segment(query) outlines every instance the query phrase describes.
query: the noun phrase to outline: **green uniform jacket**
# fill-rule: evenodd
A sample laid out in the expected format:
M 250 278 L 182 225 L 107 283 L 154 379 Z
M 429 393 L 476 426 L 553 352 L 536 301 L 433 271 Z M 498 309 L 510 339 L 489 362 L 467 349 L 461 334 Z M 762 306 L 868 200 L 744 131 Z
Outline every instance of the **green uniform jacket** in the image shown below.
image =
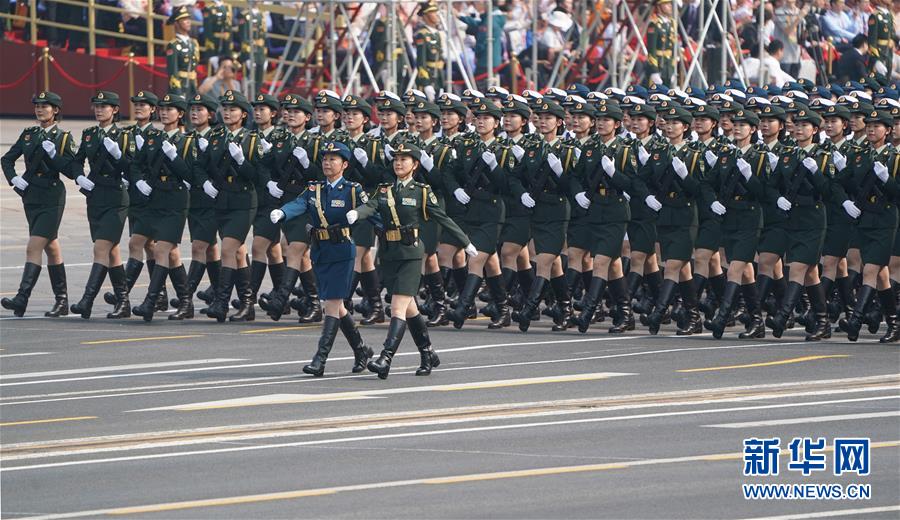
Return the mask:
M 366 219 L 378 214 L 386 230 L 395 230 L 408 225 L 418 230 L 424 221 L 434 219 L 448 232 L 463 243 L 469 244 L 469 239 L 454 221 L 448 217 L 427 185 L 414 181 L 404 186 L 393 183 L 386 183 L 381 185 L 374 196 L 364 205 L 358 208 L 359 219 Z M 422 258 L 425 251 L 422 240 L 417 240 L 414 245 L 404 245 L 399 242 L 391 242 L 383 241 L 380 253 L 383 260 L 416 260 Z M 394 203 L 392 212 L 390 202 L 391 198 Z
M 95 184 L 95 188 L 91 192 L 82 192 L 90 198 L 91 203 L 106 206 L 128 205 L 128 201 L 126 188 L 122 181 L 124 177 L 130 176 L 130 168 L 133 163 L 136 153 L 136 147 L 133 136 L 129 130 L 120 128 L 113 124 L 104 135 L 116 141 L 122 153 L 119 160 L 114 159 L 109 153 L 103 143 L 104 132 L 97 126 L 89 127 L 83 131 L 81 142 L 72 165 L 72 179 L 82 174 L 86 160 L 90 169 L 87 178 Z
M 256 207 L 257 203 L 255 187 L 260 170 L 259 166 L 261 151 L 258 139 L 245 129 L 241 127 L 233 136 L 226 130 L 211 137 L 207 149 L 209 156 L 209 167 L 207 171 L 209 178 L 219 191 L 216 201 L 216 209 L 241 209 L 248 210 Z M 238 165 L 231 156 L 228 147 L 230 142 L 240 143 L 245 160 L 242 165 Z
M 878 8 L 868 18 L 869 71 L 875 70 L 875 64 L 880 61 L 887 69 L 886 77 L 891 78 L 893 52 L 894 46 L 894 22 L 892 12 Z
M 665 17 L 654 16 L 647 28 L 647 74 L 659 73 L 664 83 L 670 81 L 675 69 L 675 59 L 676 35 L 674 26 L 671 20 Z
M 72 178 L 71 164 L 75 157 L 75 147 L 70 132 L 61 130 L 55 124 L 49 131 L 45 131 L 38 126 L 27 127 L 0 160 L 3 173 L 10 185 L 12 180 L 16 176 L 15 163 L 20 156 L 24 156 L 26 169 L 22 176 L 29 184 L 24 193 L 15 190 L 23 199 L 23 204 L 56 205 L 65 204 L 65 187 L 59 178 L 59 174 Z M 51 160 L 41 145 L 44 140 L 53 140 L 57 150 L 56 156 Z
M 159 137 L 147 139 L 132 165 L 133 169 L 132 178 L 143 180 L 149 184 L 153 190 L 150 196 L 151 206 L 159 208 L 179 209 L 185 207 L 190 197 L 181 197 L 179 193 L 188 191 L 184 181 L 193 186 L 197 184 L 194 165 L 197 154 L 196 142 L 193 136 L 184 134 L 180 131 L 175 133 L 169 138 L 164 132 Z M 162 151 L 162 144 L 167 141 L 176 146 L 176 155 L 174 160 L 169 160 Z
M 444 68 L 445 64 L 443 54 L 440 32 L 426 25 L 422 25 L 414 34 L 414 41 L 416 48 L 417 71 L 416 84 L 421 88 L 430 85 L 439 90 L 443 85 Z
M 649 189 L 663 206 L 658 215 L 657 225 L 666 226 L 688 226 L 696 224 L 696 198 L 700 196 L 700 181 L 705 175 L 706 163 L 699 143 L 688 142 L 678 149 L 671 145 L 653 150 L 647 164 L 652 164 L 651 173 L 647 183 Z M 687 176 L 683 180 L 676 174 L 671 163 L 676 155 L 684 162 L 688 170 Z
M 204 38 L 203 52 L 205 59 L 216 56 L 230 55 L 232 50 L 232 42 L 234 34 L 234 30 L 231 7 L 225 4 L 207 3 L 203 9 L 203 34 Z
M 176 37 L 168 43 L 166 50 L 167 70 L 169 77 L 169 92 L 183 95 L 188 99 L 196 92 L 197 80 L 196 68 L 199 62 L 199 55 L 200 47 L 198 42 L 192 38 L 186 41 Z
M 512 204 L 522 206 L 520 198 L 525 193 L 529 193 L 536 203 L 534 208 L 529 210 L 533 221 L 549 222 L 569 219 L 568 199 L 570 178 L 577 160 L 577 149 L 556 139 L 552 144 L 543 140 L 527 148 L 521 161 L 512 168 L 509 183 Z M 562 174 L 558 177 L 547 162 L 551 152 L 562 162 Z
M 900 186 L 896 178 L 900 170 L 900 154 L 889 145 L 879 152 L 871 151 L 860 155 L 858 159 L 860 166 L 854 170 L 850 192 L 862 213 L 858 220 L 859 228 L 878 228 L 883 227 L 887 211 L 896 211 L 897 203 L 900 198 Z M 883 184 L 874 172 L 874 164 L 877 160 L 888 167 L 888 180 Z
M 824 145 L 832 155 L 838 150 L 847 160 L 845 168 L 839 172 L 835 166 L 831 187 L 832 196 L 826 202 L 827 217 L 829 226 L 833 224 L 842 224 L 847 225 L 854 224 L 855 220 L 848 215 L 842 206 L 843 201 L 850 199 L 848 193 L 855 190 L 853 183 L 857 174 L 862 173 L 861 168 L 868 165 L 871 172 L 871 162 L 864 159 L 869 154 L 865 149 L 857 145 L 851 139 L 844 139 L 840 146 L 836 147 L 830 142 Z
M 633 153 L 638 160 L 637 174 L 633 180 L 631 191 L 628 192 L 631 197 L 630 203 L 631 215 L 632 220 L 647 221 L 656 221 L 658 214 L 646 205 L 645 198 L 651 194 L 648 185 L 652 178 L 662 173 L 654 170 L 666 167 L 654 158 L 658 159 L 662 151 L 668 150 L 668 143 L 656 134 L 652 134 L 644 148 L 651 156 L 643 165 L 640 160 L 639 152 L 641 145 L 641 141 L 637 139 L 623 138 L 624 142 L 631 147 Z
M 820 228 L 824 227 L 824 201 L 829 200 L 834 168 L 831 158 L 831 153 L 821 146 L 814 144 L 809 152 L 797 147 L 784 150 L 768 186 L 767 196 L 774 205 L 779 197 L 784 197 L 790 201 L 792 206 L 785 224 L 788 230 L 800 230 Z M 811 173 L 801 162 L 808 157 L 815 158 L 818 169 L 817 173 Z
M 757 229 L 762 227 L 762 202 L 765 197 L 765 187 L 764 182 L 768 175 L 769 163 L 764 145 L 753 144 L 744 154 L 736 147 L 721 148 L 717 150 L 717 161 L 712 167 L 708 167 L 701 184 L 701 193 L 700 206 L 707 208 L 716 200 L 728 209 L 724 216 L 718 216 L 713 213 L 713 217 L 721 221 L 724 229 Z M 737 166 L 737 161 L 742 158 L 750 165 L 751 173 L 749 180 L 744 178 Z
M 462 215 L 464 220 L 471 222 L 502 222 L 504 215 L 503 195 L 509 191 L 509 183 L 510 173 L 515 166 L 515 158 L 510 148 L 502 141 L 495 138 L 487 145 L 479 139 L 475 140 L 469 139 L 457 140 L 456 159 L 453 177 L 459 187 L 466 191 L 471 199 L 467 205 L 463 206 L 454 197 L 448 198 L 448 212 L 452 215 Z M 494 153 L 498 164 L 495 169 L 490 170 L 482 158 L 482 153 L 489 150 Z
M 429 154 L 434 161 L 434 165 L 430 173 L 420 166 L 420 172 L 438 198 L 439 202 L 445 200 L 447 196 L 452 196 L 453 191 L 459 187 L 453 174 L 456 157 L 456 150 L 450 146 L 436 138 L 427 143 L 422 142 L 422 150 Z
M 629 222 L 631 215 L 630 206 L 623 194 L 632 190 L 637 175 L 638 161 L 632 150 L 620 137 L 616 137 L 608 146 L 598 139 L 592 139 L 586 144 L 574 169 L 570 185 L 570 193 L 575 216 L 593 224 Z M 615 171 L 612 177 L 608 176 L 601 165 L 601 160 L 606 155 L 615 162 Z M 575 196 L 582 191 L 592 202 L 586 211 L 575 201 Z
M 222 127 L 212 128 L 202 136 L 196 131 L 192 131 L 188 135 L 196 144 L 196 157 L 193 163 L 193 170 L 192 175 L 194 180 L 190 192 L 190 208 L 195 209 L 207 209 L 214 208 L 215 204 L 215 200 L 207 195 L 203 189 L 203 185 L 209 178 L 209 158 L 208 147 L 213 135 L 218 134 L 222 135 Z M 206 144 L 206 150 L 201 144 L 201 139 L 205 140 Z

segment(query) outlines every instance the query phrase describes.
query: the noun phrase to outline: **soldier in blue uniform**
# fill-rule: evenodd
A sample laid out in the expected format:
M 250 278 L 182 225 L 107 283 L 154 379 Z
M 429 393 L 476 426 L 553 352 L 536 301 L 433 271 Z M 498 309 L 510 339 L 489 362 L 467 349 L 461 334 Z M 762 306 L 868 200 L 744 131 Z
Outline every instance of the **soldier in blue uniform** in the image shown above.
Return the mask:
M 325 315 L 317 351 L 310 364 L 303 367 L 303 372 L 320 378 L 324 373 L 325 365 L 339 328 L 350 344 L 355 360 L 352 373 L 362 372 L 374 352 L 364 342 L 352 317 L 344 306 L 344 299 L 349 292 L 356 252 L 346 214 L 369 200 L 360 184 L 346 180 L 343 175 L 349 166 L 351 152 L 344 143 L 329 142 L 322 148 L 322 169 L 325 176 L 325 182 L 312 182 L 301 195 L 281 208 L 272 210 L 270 217 L 273 223 L 305 214 L 310 215 L 309 228 L 313 269 L 318 282 L 319 296 L 324 301 Z

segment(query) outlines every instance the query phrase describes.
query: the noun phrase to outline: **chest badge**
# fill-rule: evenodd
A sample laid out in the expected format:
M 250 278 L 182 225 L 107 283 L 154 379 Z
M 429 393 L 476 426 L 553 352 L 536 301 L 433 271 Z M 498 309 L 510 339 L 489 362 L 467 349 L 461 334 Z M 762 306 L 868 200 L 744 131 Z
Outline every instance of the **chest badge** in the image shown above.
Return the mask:
M 403 197 L 401 202 L 403 206 L 410 206 L 414 207 L 418 204 L 415 198 L 405 197 Z
M 331 202 L 331 207 L 336 208 L 341 208 L 345 207 L 346 202 L 342 199 L 333 199 Z

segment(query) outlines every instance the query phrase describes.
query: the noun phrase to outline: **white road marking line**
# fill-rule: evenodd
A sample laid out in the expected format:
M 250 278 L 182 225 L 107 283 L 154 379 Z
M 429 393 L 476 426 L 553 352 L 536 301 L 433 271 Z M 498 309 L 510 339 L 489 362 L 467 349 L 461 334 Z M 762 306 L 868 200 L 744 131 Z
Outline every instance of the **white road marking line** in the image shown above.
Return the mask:
M 900 396 L 879 396 L 877 397 L 798 403 L 652 413 L 620 416 L 588 418 L 448 429 L 350 437 L 281 443 L 162 453 L 17 466 L 8 466 L 9 461 L 40 458 L 72 456 L 108 452 L 125 452 L 166 447 L 173 447 L 239 440 L 245 439 L 236 435 L 224 439 L 191 439 L 172 441 L 149 442 L 132 446 L 60 451 L 49 453 L 36 452 L 0 458 L 4 465 L 3 472 L 32 470 L 72 466 L 215 454 L 319 445 L 413 437 L 472 433 L 476 432 L 583 424 L 659 418 L 664 417 L 700 415 L 835 404 L 893 399 L 900 399 Z M 439 419 L 411 424 L 402 423 L 367 425 L 296 432 L 282 432 L 267 434 L 245 434 L 247 439 L 274 438 L 292 436 L 302 436 L 425 426 L 429 426 L 508 419 L 512 417 L 490 416 L 447 419 Z M 594 413 L 628 409 L 679 405 L 677 403 L 614 406 L 595 409 L 580 409 L 539 412 L 519 415 L 511 418 L 528 418 L 569 414 Z M 687 405 L 706 404 L 692 401 L 681 404 Z
M 121 371 L 138 369 L 155 368 L 159 368 L 173 366 L 196 365 L 226 362 L 242 361 L 245 359 L 229 358 L 214 358 L 216 359 L 193 360 L 139 364 L 107 366 L 37 372 L 10 374 L 2 374 L 3 380 L 18 379 L 27 379 L 41 377 L 96 373 Z
M 807 417 L 799 418 L 770 420 L 749 422 L 729 423 L 706 425 L 702 427 L 715 428 L 727 428 L 732 429 L 756 427 L 785 425 L 840 421 L 851 420 L 857 420 L 890 417 L 900 417 L 900 411 L 890 411 L 888 412 L 882 412 L 836 415 Z
M 21 357 L 31 356 L 46 355 L 52 354 L 55 352 L 26 352 L 28 353 L 8 354 L 0 355 L 0 358 Z
M 894 505 L 892 506 L 886 506 L 865 508 L 837 510 L 808 513 L 803 513 L 774 516 L 749 518 L 744 520 L 801 520 L 819 518 L 824 518 L 865 514 L 870 514 L 895 511 L 900 511 L 900 505 Z
M 611 372 L 598 372 L 552 376 L 498 380 L 489 380 L 452 384 L 420 386 L 317 394 L 274 394 L 170 406 L 146 408 L 128 411 L 132 412 L 163 411 L 194 411 L 198 410 L 232 408 L 265 405 L 309 403 L 327 401 L 366 398 L 377 396 L 399 395 L 413 393 L 461 391 L 556 383 L 593 381 L 638 374 Z

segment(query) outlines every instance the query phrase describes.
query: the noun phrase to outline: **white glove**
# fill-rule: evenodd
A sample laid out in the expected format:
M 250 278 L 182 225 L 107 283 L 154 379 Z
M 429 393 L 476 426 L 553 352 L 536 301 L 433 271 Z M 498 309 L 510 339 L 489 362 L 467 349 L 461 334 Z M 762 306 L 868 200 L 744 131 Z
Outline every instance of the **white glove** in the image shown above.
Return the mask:
M 782 210 L 785 211 L 790 211 L 792 207 L 792 203 L 785 198 L 783 197 L 779 197 L 776 202 L 777 207 Z
M 642 166 L 646 164 L 650 157 L 650 153 L 644 148 L 642 144 L 638 149 L 638 154 L 639 160 Z
M 747 161 L 740 157 L 737 161 L 737 165 L 738 169 L 743 177 L 747 180 L 751 179 L 752 172 L 751 165 Z
M 141 135 L 137 135 L 136 137 L 135 135 L 135 142 L 137 150 L 141 150 L 144 143 L 144 139 Z M 202 146 L 202 149 L 205 150 L 205 146 Z M 207 141 L 204 138 L 203 141 Z
M 888 179 L 888 168 L 883 164 L 879 161 L 875 161 L 874 168 L 873 170 L 876 175 L 881 181 L 882 183 L 886 183 Z
M 211 182 L 208 180 L 203 183 L 202 187 L 207 196 L 214 199 L 218 196 L 218 191 Z
M 280 189 L 275 181 L 269 180 L 266 185 L 269 192 L 272 197 L 277 198 L 281 198 L 284 194 L 283 190 Z
M 384 147 L 384 153 L 387 160 L 392 161 L 393 159 L 393 149 L 390 144 L 385 144 Z
M 648 207 L 657 212 L 662 208 L 662 205 L 654 195 L 648 195 L 645 199 L 645 203 Z
M 525 150 L 521 146 L 517 145 L 513 145 L 512 150 L 513 154 L 517 161 L 521 161 L 522 157 L 524 156 Z
M 11 181 L 12 185 L 19 190 L 23 191 L 27 188 L 29 184 L 21 175 L 16 175 L 18 176 L 13 177 Z
M 44 140 L 42 143 L 42 147 L 46 152 L 48 156 L 49 154 L 50 159 L 54 159 L 56 155 L 56 149 L 55 145 L 52 141 L 48 140 Z
M 136 182 L 136 188 L 145 196 L 150 196 L 152 189 L 150 185 L 143 179 Z
M 469 195 L 465 191 L 463 188 L 457 188 L 453 193 L 455 197 L 461 204 L 465 205 L 469 203 L 471 199 Z
M 266 153 L 271 150 L 271 149 L 273 145 L 270 143 L 265 139 L 260 139 L 260 144 L 262 149 L 262 153 Z
M 351 210 L 346 213 L 346 218 L 347 222 L 351 225 L 355 223 L 358 219 L 358 212 L 355 210 Z
M 167 141 L 163 141 L 162 147 L 162 151 L 167 158 L 173 162 L 176 157 L 177 153 L 177 149 L 174 145 Z M 241 154 L 241 163 L 244 157 Z
M 436 93 L 435 89 L 432 85 L 428 85 L 423 88 L 424 92 L 429 100 L 433 101 L 435 99 Z
M 285 217 L 285 213 L 280 209 L 275 209 L 270 212 L 270 219 L 273 224 L 277 223 Z
M 818 167 L 814 158 L 810 157 L 806 157 L 802 162 L 803 165 L 809 172 L 814 174 L 818 172 Z
M 719 216 L 726 215 L 727 210 L 724 205 L 722 205 L 719 201 L 715 201 L 711 204 L 710 208 L 712 212 Z
M 884 63 L 880 61 L 876 61 L 874 68 L 876 72 L 883 75 L 887 75 L 887 69 Z
M 79 175 L 81 176 L 76 177 L 75 181 L 78 186 L 83 189 L 87 191 L 91 191 L 95 188 L 95 183 L 83 175 Z
M 364 168 L 368 165 L 368 157 L 364 149 L 358 147 L 353 150 L 354 157 L 356 158 L 360 165 Z
M 197 140 L 198 146 L 201 152 L 205 152 L 207 148 L 209 143 L 208 140 L 200 136 Z M 136 139 L 140 139 L 139 135 Z
M 563 170 L 561 161 L 554 153 L 550 153 L 547 158 L 547 161 L 552 170 L 557 177 L 561 177 Z
M 432 157 L 427 153 L 423 150 L 420 154 L 420 164 L 424 167 L 426 171 L 431 172 L 434 166 L 434 161 Z
M 469 256 L 477 256 L 478 252 L 476 248 L 473 244 L 469 243 L 464 249 L 466 255 Z
M 121 149 L 118 143 L 106 135 L 103 140 L 103 144 L 110 155 L 116 160 L 120 160 L 122 155 Z
M 182 181 L 185 187 L 189 190 L 193 187 L 192 186 L 188 181 L 184 180 Z
M 861 214 L 861 212 L 852 200 L 845 200 L 842 204 L 845 211 L 850 217 L 854 219 L 858 218 Z
M 296 157 L 298 161 L 304 169 L 309 167 L 309 160 L 307 151 L 302 146 L 298 146 L 294 148 L 292 153 Z
M 712 151 L 708 150 L 705 153 L 705 158 L 707 162 L 708 166 L 712 167 L 716 162 L 718 158 Z
M 655 84 L 659 85 L 665 83 L 659 73 L 652 73 L 650 76 L 650 81 Z
M 239 166 L 242 165 L 245 159 L 242 149 L 237 143 L 230 142 L 228 148 L 231 156 Z
M 130 185 L 129 181 L 127 179 L 123 178 L 122 177 L 121 181 L 125 188 L 127 189 Z
M 672 165 L 676 173 L 680 179 L 684 179 L 688 176 L 688 171 L 685 163 L 681 159 L 676 156 L 672 160 Z
M 495 154 L 490 151 L 484 151 L 481 156 L 482 159 L 492 172 L 498 165 Z
M 837 170 L 842 171 L 846 167 L 847 161 L 846 157 L 838 151 L 833 152 L 833 161 Z
M 770 168 L 770 170 L 774 170 L 776 167 L 778 163 L 778 156 L 775 154 L 771 152 L 767 152 L 768 160 Z
M 577 203 L 584 209 L 588 209 L 590 205 L 591 201 L 587 197 L 585 192 L 579 192 L 575 197 Z
M 534 208 L 536 204 L 536 203 L 532 197 L 526 192 L 521 195 L 520 199 L 522 204 L 527 207 L 530 208 Z
M 627 192 L 623 192 L 623 195 L 626 200 L 626 201 L 630 202 L 631 198 L 629 194 Z
M 601 159 L 601 165 L 606 174 L 611 178 L 614 176 L 615 170 L 615 165 L 612 159 L 605 155 Z

